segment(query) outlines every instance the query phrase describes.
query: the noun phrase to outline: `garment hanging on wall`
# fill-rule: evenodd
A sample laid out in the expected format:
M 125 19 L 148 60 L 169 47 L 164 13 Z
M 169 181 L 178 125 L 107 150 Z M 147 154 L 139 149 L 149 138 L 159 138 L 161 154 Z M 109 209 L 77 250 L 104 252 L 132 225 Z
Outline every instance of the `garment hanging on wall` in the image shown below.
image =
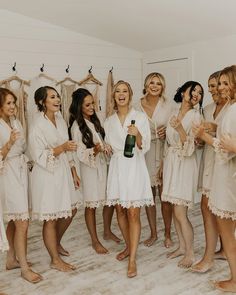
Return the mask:
M 27 101 L 28 95 L 25 91 L 24 86 L 24 80 L 13 79 L 11 78 L 12 79 L 8 79 L 1 82 L 0 85 L 8 89 L 14 93 L 16 95 L 17 99 L 16 103 L 17 109 L 16 117 L 18 118 L 22 125 L 24 130 L 25 134 L 27 134 L 27 113 L 26 115 L 27 109 Z M 18 81 L 20 84 L 17 88 L 12 86 L 11 82 L 15 81 L 14 80 Z
M 45 86 L 49 86 L 53 87 L 58 90 L 56 86 L 57 81 L 43 73 L 42 73 L 37 76 L 33 78 L 30 82 L 31 83 L 30 85 L 29 92 L 27 104 L 27 120 L 30 127 L 31 122 L 32 123 L 39 113 L 36 105 L 34 99 L 34 94 L 36 90 L 40 87 Z
M 106 117 L 110 116 L 112 114 L 113 110 L 113 106 L 112 91 L 114 86 L 114 82 L 112 70 L 110 70 L 108 76 L 107 84 L 106 97 Z
M 76 84 L 61 84 L 61 109 L 62 115 L 67 124 L 68 127 L 69 125 L 69 108 L 71 104 L 72 100 L 72 93 L 76 90 L 77 86 Z

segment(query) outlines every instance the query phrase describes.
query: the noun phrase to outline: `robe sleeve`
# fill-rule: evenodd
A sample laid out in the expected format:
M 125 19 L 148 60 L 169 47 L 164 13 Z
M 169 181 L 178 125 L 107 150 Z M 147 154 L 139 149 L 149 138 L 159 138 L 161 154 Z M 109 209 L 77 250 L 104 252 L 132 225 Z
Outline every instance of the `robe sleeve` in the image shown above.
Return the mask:
M 57 165 L 58 158 L 53 155 L 53 148 L 49 147 L 43 135 L 37 128 L 36 128 L 31 131 L 29 138 L 29 150 L 34 162 L 38 164 L 40 166 L 46 169 L 50 172 L 54 172 L 54 170 Z
M 192 124 L 200 124 L 202 118 L 199 112 L 197 111 L 195 112 L 190 124 L 190 128 L 187 129 L 189 130 L 185 130 L 187 134 L 187 137 L 185 142 L 183 144 L 179 139 L 179 151 L 178 149 L 179 156 L 186 157 L 191 157 L 194 152 L 196 148 L 195 142 L 195 138 L 192 129 Z
M 77 125 L 74 125 L 72 129 L 71 130 L 72 135 L 72 139 L 77 142 L 78 145 L 77 150 L 77 156 L 79 160 L 80 161 L 86 165 L 92 168 L 96 168 L 96 160 L 94 154 L 94 149 L 92 148 L 87 148 L 85 144 L 82 141 L 82 135 Z

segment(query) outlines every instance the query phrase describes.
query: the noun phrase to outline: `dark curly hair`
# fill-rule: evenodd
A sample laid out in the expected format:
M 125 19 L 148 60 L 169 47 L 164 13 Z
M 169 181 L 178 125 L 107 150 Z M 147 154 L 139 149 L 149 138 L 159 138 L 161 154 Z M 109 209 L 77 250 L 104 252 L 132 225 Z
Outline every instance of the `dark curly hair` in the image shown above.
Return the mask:
M 57 94 L 59 98 L 60 96 L 56 89 L 50 86 L 45 86 L 38 88 L 35 92 L 34 96 L 35 104 L 36 104 L 39 111 L 45 113 L 46 111 L 45 102 L 48 94 L 47 91 L 50 90 L 54 90 Z
M 181 103 L 183 99 L 182 93 L 184 93 L 189 87 L 190 89 L 190 93 L 189 91 L 190 97 L 190 101 L 192 98 L 192 93 L 194 89 L 196 86 L 200 86 L 202 90 L 201 99 L 199 102 L 200 108 L 202 108 L 203 98 L 204 94 L 204 90 L 202 86 L 199 82 L 193 81 L 186 81 L 182 86 L 178 88 L 176 93 L 174 97 L 174 101 L 178 103 Z
M 71 128 L 74 121 L 76 121 L 82 134 L 82 141 L 86 146 L 87 148 L 91 148 L 95 146 L 94 142 L 93 141 L 93 136 L 91 131 L 87 125 L 82 112 L 82 106 L 84 102 L 84 99 L 88 96 L 92 96 L 92 95 L 87 89 L 83 88 L 80 88 L 73 92 L 72 97 L 72 102 L 69 109 L 70 116 L 69 121 L 69 136 L 71 140 Z M 103 140 L 105 136 L 105 132 L 95 112 L 94 113 L 90 118 L 91 122 L 94 124 L 95 128 L 96 131 L 101 134 Z

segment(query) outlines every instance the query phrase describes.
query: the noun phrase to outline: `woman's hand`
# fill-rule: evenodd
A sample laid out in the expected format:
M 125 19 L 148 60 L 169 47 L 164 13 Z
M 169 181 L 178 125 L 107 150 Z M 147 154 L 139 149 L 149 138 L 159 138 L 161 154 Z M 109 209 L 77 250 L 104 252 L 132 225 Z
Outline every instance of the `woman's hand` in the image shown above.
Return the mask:
M 77 143 L 75 141 L 71 140 L 66 142 L 62 145 L 63 150 L 66 151 L 72 151 L 70 152 L 75 151 L 77 150 Z
M 192 129 L 193 133 L 196 138 L 200 138 L 201 139 L 205 132 L 205 128 L 203 124 L 195 124 L 193 123 Z
M 217 128 L 217 124 L 210 122 L 203 122 L 202 124 L 204 128 L 205 132 L 209 133 L 213 133 L 213 132 L 215 133 Z
M 113 153 L 112 148 L 109 144 L 105 144 L 104 149 L 104 153 L 108 156 L 110 157 L 112 154 Z
M 138 128 L 134 125 L 129 125 L 128 128 L 128 134 L 133 135 L 137 137 L 137 136 L 139 133 L 139 132 Z
M 95 157 L 98 153 L 103 152 L 104 148 L 103 147 L 100 143 L 99 143 L 95 144 L 95 145 L 93 149 L 94 151 L 94 155 Z
M 175 116 L 173 116 L 170 120 L 170 124 L 172 128 L 173 128 L 177 131 L 178 131 L 183 128 L 181 121 Z
M 20 132 L 18 130 L 14 129 L 11 131 L 11 132 L 9 140 L 9 144 L 12 146 L 20 136 Z
M 236 153 L 236 137 L 233 137 L 229 134 L 225 134 L 221 137 L 220 142 L 220 148 L 225 152 L 231 152 Z
M 158 128 L 157 127 L 156 132 L 157 138 L 160 138 L 158 139 L 164 140 L 166 137 L 166 126 L 162 126 Z

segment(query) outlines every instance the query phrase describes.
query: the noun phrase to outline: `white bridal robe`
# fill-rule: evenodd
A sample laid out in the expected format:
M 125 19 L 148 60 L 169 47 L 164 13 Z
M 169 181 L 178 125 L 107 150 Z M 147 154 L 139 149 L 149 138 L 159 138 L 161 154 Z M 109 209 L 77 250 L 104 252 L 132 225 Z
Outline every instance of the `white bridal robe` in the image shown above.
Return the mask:
M 149 151 L 145 155 L 146 162 L 148 171 L 150 176 L 151 186 L 161 185 L 161 180 L 157 178 L 157 173 L 160 168 L 161 163 L 163 159 L 164 146 L 165 140 L 161 140 L 158 136 L 156 130 L 162 126 L 166 126 L 171 114 L 176 106 L 174 103 L 161 97 L 158 102 L 153 112 L 152 117 L 149 117 L 143 107 L 142 108 L 141 100 L 136 104 L 134 106 L 136 109 L 141 111 L 147 116 L 150 128 L 151 134 L 151 142 Z
M 199 186 L 198 190 L 207 197 L 209 197 L 209 193 L 211 189 L 212 185 L 212 180 L 214 168 L 215 158 L 215 153 L 214 149 L 211 145 L 205 144 L 204 147 L 201 161 L 200 165 L 199 182 Z M 219 126 L 229 105 L 230 104 L 225 104 L 221 110 L 218 114 L 216 118 L 213 117 L 216 108 L 216 104 L 213 102 L 205 107 L 203 111 L 204 119 L 207 122 L 213 123 Z M 216 136 L 216 132 L 209 133 L 213 136 Z
M 0 198 L 0 251 L 7 251 L 9 248 L 8 241 L 7 241 L 4 225 L 3 218 L 2 203 Z M 1 153 L 0 155 L 1 157 Z
M 25 220 L 29 219 L 28 184 L 28 172 L 27 163 L 28 159 L 24 154 L 26 147 L 24 130 L 20 122 L 17 118 L 14 122 L 14 129 L 20 132 L 20 136 L 15 142 L 12 146 L 4 160 L 3 160 L 1 156 L 0 163 L 1 168 L 0 171 L 0 197 L 2 201 L 3 207 L 4 218 L 8 221 L 13 220 Z M 12 128 L 2 119 L 0 119 L 0 149 L 9 141 Z
M 198 166 L 196 150 L 192 128 L 193 121 L 195 124 L 200 123 L 201 119 L 199 111 L 194 109 L 192 109 L 187 112 L 182 120 L 182 124 L 187 136 L 187 140 L 182 144 L 179 134 L 175 129 L 171 127 L 170 122 L 168 122 L 166 133 L 166 148 L 163 169 L 163 185 L 162 200 L 177 205 L 181 205 L 191 207 L 194 203 L 194 196 L 197 190 L 198 178 Z M 177 116 L 179 111 L 174 111 L 173 115 Z
M 72 139 L 76 141 L 78 145 L 77 153 L 77 157 L 79 162 L 80 167 L 81 183 L 81 189 L 84 203 L 84 207 L 95 208 L 105 204 L 106 196 L 107 167 L 107 162 L 105 157 L 102 152 L 94 156 L 94 149 L 86 147 L 82 140 L 82 134 L 76 121 L 74 121 L 71 130 Z M 85 119 L 86 124 L 92 133 L 93 139 L 94 144 L 100 143 L 102 145 L 103 143 L 100 134 L 98 134 L 93 123 Z
M 78 207 L 78 194 L 76 193 L 71 172 L 71 166 L 75 166 L 71 152 L 64 152 L 55 157 L 52 149 L 68 141 L 68 132 L 66 123 L 59 112 L 55 114 L 56 126 L 42 113 L 36 118 L 30 130 L 29 143 L 29 149 L 34 162 L 31 178 L 32 208 L 32 219 L 47 220 L 45 221 L 61 218 L 66 218 L 72 215 L 72 209 Z
M 236 103 L 235 103 L 228 107 L 221 124 L 217 129 L 217 136 L 214 140 L 214 146 L 216 153 L 214 170 L 212 184 L 212 188 L 210 192 L 209 199 L 209 207 L 212 213 L 222 218 L 231 218 L 232 220 L 236 220 L 236 153 L 229 153 L 225 152 L 220 149 L 219 144 L 220 139 L 223 134 L 231 134 L 232 137 L 236 137 Z
M 145 153 L 150 149 L 150 140 L 151 138 L 148 120 L 142 112 L 131 109 L 127 115 L 123 127 L 116 113 L 106 119 L 104 126 L 106 135 L 105 138 L 106 143 L 112 147 L 113 153 L 111 157 L 108 174 L 107 187 L 107 206 L 118 204 L 125 208 L 134 207 L 140 207 L 146 205 L 154 205 L 149 176 L 145 160 Z M 134 155 L 132 158 L 128 158 L 123 155 L 126 137 L 127 135 L 128 127 L 131 123 L 131 120 L 135 120 L 135 124 L 142 136 L 142 149 L 138 149 L 137 145 L 134 149 Z

